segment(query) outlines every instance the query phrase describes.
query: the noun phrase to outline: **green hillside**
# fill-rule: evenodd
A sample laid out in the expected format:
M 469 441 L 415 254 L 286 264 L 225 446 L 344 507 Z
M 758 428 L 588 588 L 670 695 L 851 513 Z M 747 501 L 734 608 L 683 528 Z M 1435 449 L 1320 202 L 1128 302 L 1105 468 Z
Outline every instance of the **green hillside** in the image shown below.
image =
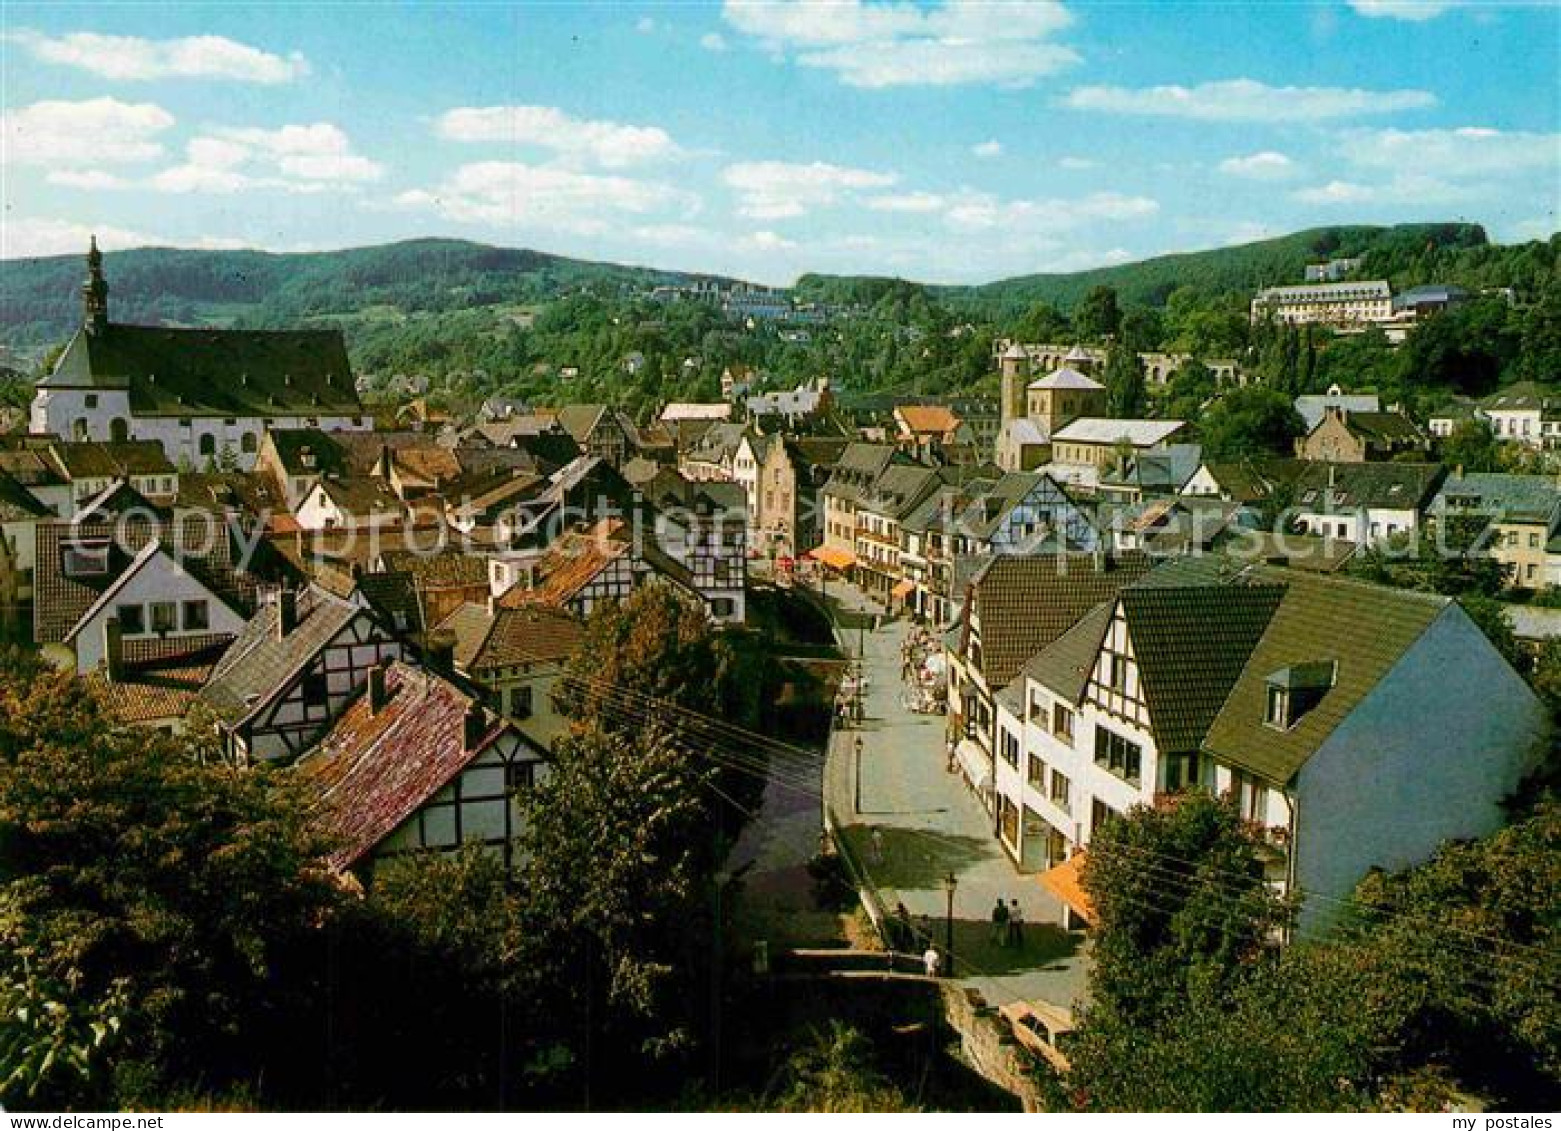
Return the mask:
M 451 311 L 505 303 L 540 303 L 582 286 L 609 292 L 690 278 L 680 273 L 575 260 L 529 250 L 500 248 L 458 240 L 422 239 L 385 245 L 319 253 L 276 254 L 254 251 L 212 251 L 148 248 L 106 254 L 105 261 L 115 319 L 142 323 L 286 325 L 322 316 L 365 315 L 384 307 L 403 314 Z M 0 265 L 0 338 L 15 349 L 33 349 L 59 340 L 79 322 L 78 289 L 84 269 L 80 255 L 11 261 Z
M 938 293 L 948 304 L 1001 318 L 1018 314 L 1038 301 L 1071 310 L 1092 287 L 1113 286 L 1123 306 L 1163 306 L 1172 292 L 1184 286 L 1209 295 L 1230 292 L 1248 294 L 1263 287 L 1302 281 L 1305 265 L 1333 258 L 1365 257 L 1360 276 L 1401 282 L 1400 275 L 1416 275 L 1415 282 L 1423 282 L 1419 268 L 1433 270 L 1432 261 L 1466 259 L 1472 265 L 1494 249 L 1479 225 L 1447 223 L 1380 227 L 1358 226 L 1318 228 L 1243 245 L 1157 257 L 1143 261 L 1065 274 L 1041 274 L 1012 278 L 973 287 L 941 288 Z

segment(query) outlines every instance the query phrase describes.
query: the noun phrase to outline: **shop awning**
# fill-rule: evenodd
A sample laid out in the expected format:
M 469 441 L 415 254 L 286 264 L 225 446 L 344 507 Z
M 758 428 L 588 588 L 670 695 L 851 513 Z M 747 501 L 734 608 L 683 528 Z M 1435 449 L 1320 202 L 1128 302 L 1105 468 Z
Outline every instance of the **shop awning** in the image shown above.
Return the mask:
M 956 749 L 956 759 L 970 784 L 981 794 L 991 787 L 990 757 L 973 739 L 965 738 L 960 741 Z
M 808 556 L 832 568 L 839 570 L 847 570 L 856 564 L 856 556 L 849 551 L 823 546 L 819 546 L 808 551 Z
M 915 589 L 915 583 L 909 579 L 905 579 L 895 584 L 891 591 L 891 596 L 895 599 L 902 600 L 909 596 Z
M 1080 881 L 1080 873 L 1086 858 L 1086 851 L 1080 851 L 1038 877 L 1040 884 L 1058 898 L 1072 911 L 1086 921 L 1093 922 L 1094 912 L 1089 898 Z

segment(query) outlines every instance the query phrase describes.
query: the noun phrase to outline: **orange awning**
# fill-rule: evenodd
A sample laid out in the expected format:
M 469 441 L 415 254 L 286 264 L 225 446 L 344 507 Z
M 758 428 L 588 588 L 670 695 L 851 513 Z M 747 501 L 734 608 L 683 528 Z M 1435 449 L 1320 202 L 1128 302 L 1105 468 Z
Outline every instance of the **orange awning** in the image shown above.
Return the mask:
M 1040 884 L 1060 899 L 1070 909 L 1087 921 L 1093 921 L 1094 912 L 1090 901 L 1080 882 L 1080 873 L 1087 854 L 1080 850 L 1060 864 L 1055 866 L 1038 877 Z
M 915 590 L 915 585 L 913 581 L 906 579 L 899 582 L 892 588 L 891 594 L 894 599 L 902 600 L 911 594 Z
M 856 557 L 852 552 L 824 546 L 819 546 L 810 550 L 807 555 L 830 567 L 839 570 L 849 569 L 856 564 Z

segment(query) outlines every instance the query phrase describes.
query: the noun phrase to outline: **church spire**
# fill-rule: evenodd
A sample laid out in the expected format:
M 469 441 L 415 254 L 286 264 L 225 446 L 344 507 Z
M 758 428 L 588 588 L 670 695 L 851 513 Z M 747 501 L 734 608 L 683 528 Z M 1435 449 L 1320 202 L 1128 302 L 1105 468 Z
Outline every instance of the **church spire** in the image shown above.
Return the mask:
M 99 332 L 108 325 L 108 286 L 102 272 L 102 257 L 93 235 L 87 256 L 88 276 L 82 288 L 84 323 L 89 332 Z

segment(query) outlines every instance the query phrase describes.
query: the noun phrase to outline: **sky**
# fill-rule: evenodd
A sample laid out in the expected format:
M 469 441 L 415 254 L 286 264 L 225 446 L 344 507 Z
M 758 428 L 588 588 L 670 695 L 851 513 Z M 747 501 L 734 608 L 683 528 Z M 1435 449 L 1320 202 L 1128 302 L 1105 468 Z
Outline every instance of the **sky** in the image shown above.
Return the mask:
M 1561 5 L 1397 0 L 1237 3 L 1005 0 L 616 3 L 115 3 L 0 4 L 0 259 L 81 252 L 92 232 L 107 251 L 145 244 L 306 252 L 433 235 L 785 284 L 804 271 L 894 274 L 929 282 L 975 282 L 1039 271 L 1065 271 L 1262 238 L 1320 224 L 1473 220 L 1503 243 L 1551 235 L 1561 201 Z

